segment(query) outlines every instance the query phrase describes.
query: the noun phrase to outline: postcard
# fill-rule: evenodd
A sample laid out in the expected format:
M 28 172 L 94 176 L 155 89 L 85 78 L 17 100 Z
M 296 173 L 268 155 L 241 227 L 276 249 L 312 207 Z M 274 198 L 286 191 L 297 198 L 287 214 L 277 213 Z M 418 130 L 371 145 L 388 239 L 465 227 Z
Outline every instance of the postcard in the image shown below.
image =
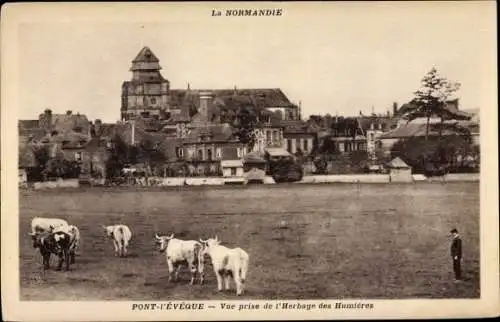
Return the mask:
M 496 5 L 489 1 L 271 2 L 6 3 L 2 8 L 1 66 L 2 314 L 7 321 L 132 321 L 352 319 L 489 317 L 499 315 L 497 88 Z

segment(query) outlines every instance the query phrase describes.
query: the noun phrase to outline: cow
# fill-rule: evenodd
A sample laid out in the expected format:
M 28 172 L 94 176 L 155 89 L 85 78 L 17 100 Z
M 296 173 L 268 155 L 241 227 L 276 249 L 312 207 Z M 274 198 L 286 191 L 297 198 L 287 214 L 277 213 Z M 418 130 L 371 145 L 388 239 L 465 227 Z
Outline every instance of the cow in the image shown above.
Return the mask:
M 69 249 L 71 265 L 75 263 L 75 256 L 76 252 L 79 248 L 81 243 L 81 239 L 80 232 L 77 226 L 73 225 L 68 225 L 70 226 L 61 226 L 53 229 L 52 231 L 55 232 L 64 232 L 70 236 L 71 240 L 70 248 Z
M 192 240 L 182 240 L 174 238 L 173 232 L 170 236 L 161 236 L 155 234 L 156 243 L 160 245 L 160 252 L 165 253 L 169 272 L 168 282 L 172 282 L 172 276 L 175 270 L 175 276 L 174 280 L 178 280 L 179 271 L 183 263 L 187 263 L 191 274 L 190 286 L 194 284 L 197 271 L 199 275 L 199 284 L 203 284 L 204 278 L 204 261 L 202 251 L 202 245 L 198 241 Z
M 72 241 L 72 236 L 67 233 L 63 231 L 59 231 L 55 232 L 47 232 L 36 234 L 34 237 L 34 247 L 39 249 L 43 259 L 43 265 L 45 270 L 50 269 L 50 258 L 52 254 L 58 255 L 59 259 L 57 270 L 61 270 L 63 262 L 65 262 L 65 269 L 69 271 L 70 263 L 70 252 Z
M 63 219 L 55 218 L 49 218 L 35 217 L 32 219 L 31 226 L 31 231 L 30 235 L 33 236 L 37 234 L 37 233 L 50 232 L 52 231 L 52 229 L 64 226 L 69 226 L 67 221 Z
M 112 239 L 115 249 L 115 256 L 126 257 L 128 253 L 128 246 L 130 241 L 132 237 L 132 233 L 128 226 L 121 224 L 114 224 L 116 225 L 101 226 L 103 229 L 106 236 Z
M 203 246 L 202 255 L 208 254 L 211 259 L 213 268 L 217 279 L 218 291 L 222 291 L 222 280 L 224 280 L 224 285 L 226 290 L 229 290 L 230 278 L 232 275 L 236 286 L 236 295 L 241 295 L 243 291 L 243 286 L 245 282 L 248 269 L 249 260 L 249 256 L 242 248 L 228 248 L 219 244 L 221 243 L 216 235 L 215 239 L 200 240 Z

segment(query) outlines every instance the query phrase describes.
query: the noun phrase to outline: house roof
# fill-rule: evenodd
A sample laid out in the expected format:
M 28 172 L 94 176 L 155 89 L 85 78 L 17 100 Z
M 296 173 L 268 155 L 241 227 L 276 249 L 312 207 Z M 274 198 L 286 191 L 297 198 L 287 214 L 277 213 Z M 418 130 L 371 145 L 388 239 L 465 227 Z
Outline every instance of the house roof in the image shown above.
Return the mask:
M 32 134 L 35 131 L 39 129 L 39 121 L 37 120 L 19 120 L 18 123 L 18 132 L 20 136 L 28 136 Z
M 426 123 L 409 123 L 407 124 L 383 134 L 378 139 L 393 139 L 426 136 Z M 476 127 L 474 126 L 474 122 L 451 120 L 444 122 L 444 126 L 441 134 L 445 136 L 463 133 L 463 130 L 468 129 L 472 132 Z M 431 123 L 429 126 L 429 136 L 435 136 L 439 134 L 440 123 Z
M 459 104 L 458 99 L 450 100 L 446 102 L 443 108 L 446 117 L 455 119 L 464 120 L 471 120 L 472 115 L 462 110 L 457 109 Z M 407 113 L 414 109 L 418 106 L 416 102 L 412 100 L 408 103 L 403 104 L 399 110 L 397 111 L 396 116 L 403 117 L 401 118 L 406 118 Z
M 52 114 L 52 126 L 53 130 L 70 132 L 75 130 L 76 128 L 80 128 L 82 133 L 88 133 L 90 127 L 90 123 L 88 119 L 85 115 L 80 114 Z M 44 117 L 44 114 L 40 114 L 40 118 Z
M 221 163 L 221 167 L 243 167 L 243 161 L 241 160 L 222 160 Z
M 298 133 L 302 134 L 304 133 L 309 134 L 313 134 L 317 132 L 316 128 L 308 123 L 304 121 L 288 120 L 283 120 L 279 123 L 284 127 L 284 134 L 298 134 Z
M 282 156 L 292 156 L 287 150 L 280 148 L 266 148 L 265 151 L 267 153 L 271 156 L 273 157 Z
M 393 168 L 410 168 L 410 166 L 404 162 L 401 158 L 397 157 L 393 159 L 393 160 L 388 163 L 388 167 Z
M 235 141 L 236 139 L 234 136 L 233 130 L 229 124 L 211 124 L 204 127 L 195 128 L 191 130 L 186 139 L 186 143 L 191 143 L 200 142 L 199 139 L 202 136 L 208 136 L 208 140 L 205 142 L 224 142 Z
M 267 163 L 267 161 L 257 152 L 251 152 L 244 156 L 243 161 L 245 163 Z
M 23 144 L 19 146 L 19 160 L 18 167 L 21 168 L 35 167 L 36 165 L 36 161 L 35 157 L 34 152 L 31 146 Z

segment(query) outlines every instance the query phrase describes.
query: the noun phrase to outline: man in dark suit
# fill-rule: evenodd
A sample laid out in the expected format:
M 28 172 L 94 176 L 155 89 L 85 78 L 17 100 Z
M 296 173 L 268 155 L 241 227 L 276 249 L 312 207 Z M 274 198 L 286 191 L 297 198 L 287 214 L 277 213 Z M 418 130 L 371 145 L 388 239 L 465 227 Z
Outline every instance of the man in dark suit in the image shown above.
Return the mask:
M 451 254 L 453 262 L 453 269 L 455 277 L 455 282 L 460 282 L 462 278 L 461 273 L 461 269 L 462 247 L 462 241 L 457 229 L 452 229 L 450 232 L 452 237 L 451 250 Z

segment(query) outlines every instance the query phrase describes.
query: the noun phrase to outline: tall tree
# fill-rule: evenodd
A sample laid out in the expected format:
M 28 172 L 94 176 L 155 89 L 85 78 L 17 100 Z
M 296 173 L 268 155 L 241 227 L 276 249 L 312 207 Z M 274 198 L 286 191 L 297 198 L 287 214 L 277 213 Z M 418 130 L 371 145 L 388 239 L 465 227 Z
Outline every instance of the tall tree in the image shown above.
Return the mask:
M 258 118 L 259 114 L 256 108 L 250 105 L 244 105 L 239 107 L 234 120 L 233 125 L 236 131 L 235 135 L 236 135 L 241 143 L 247 144 L 250 149 L 252 149 L 254 145 L 256 140 L 254 131 L 256 126 L 258 122 Z
M 451 81 L 440 75 L 436 68 L 432 68 L 421 80 L 421 88 L 414 92 L 415 97 L 412 101 L 413 107 L 407 111 L 406 115 L 409 121 L 422 117 L 426 117 L 426 133 L 425 138 L 428 139 L 430 127 L 430 118 L 433 116 L 438 116 L 441 120 L 441 125 L 439 129 L 440 136 L 442 132 L 442 127 L 445 118 L 455 116 L 454 111 L 447 109 L 446 104 L 459 89 L 461 84 Z

